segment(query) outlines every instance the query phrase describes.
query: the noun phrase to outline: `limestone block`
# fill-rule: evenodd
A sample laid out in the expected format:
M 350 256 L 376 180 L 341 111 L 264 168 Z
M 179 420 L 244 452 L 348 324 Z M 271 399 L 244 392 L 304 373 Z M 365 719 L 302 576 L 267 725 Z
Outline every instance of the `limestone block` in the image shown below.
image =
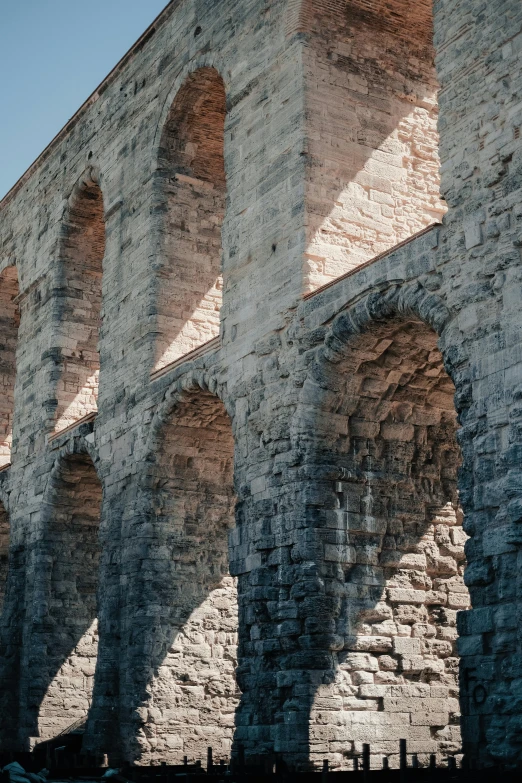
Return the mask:
M 423 591 L 419 590 L 396 588 L 390 588 L 388 591 L 389 600 L 393 603 L 408 604 L 424 604 L 428 595 Z
M 393 640 L 393 649 L 395 654 L 406 656 L 416 656 L 420 654 L 421 650 L 421 643 L 419 639 L 413 638 L 395 637 Z

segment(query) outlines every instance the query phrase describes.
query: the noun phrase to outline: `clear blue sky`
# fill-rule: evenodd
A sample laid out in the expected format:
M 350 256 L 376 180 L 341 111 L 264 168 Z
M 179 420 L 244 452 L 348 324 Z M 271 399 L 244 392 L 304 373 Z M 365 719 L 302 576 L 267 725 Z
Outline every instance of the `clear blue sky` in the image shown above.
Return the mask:
M 0 0 L 0 66 L 1 82 L 0 101 L 0 198 L 6 193 L 163 8 L 167 5 L 167 0 Z

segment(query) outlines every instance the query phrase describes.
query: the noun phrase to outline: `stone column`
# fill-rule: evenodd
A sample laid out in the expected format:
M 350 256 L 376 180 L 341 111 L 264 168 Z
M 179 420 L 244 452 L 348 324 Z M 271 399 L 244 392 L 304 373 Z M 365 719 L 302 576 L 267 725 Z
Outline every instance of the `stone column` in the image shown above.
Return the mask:
M 120 660 L 120 557 L 122 506 L 120 496 L 112 498 L 105 497 L 102 507 L 100 531 L 100 546 L 101 550 L 98 583 L 98 651 L 91 707 L 82 746 L 83 752 L 99 756 L 108 754 L 110 763 L 117 764 L 121 758 L 121 748 L 119 702 Z
M 506 348 L 488 354 L 479 350 L 484 338 L 474 333 L 474 357 L 471 374 L 473 382 L 461 397 L 461 429 L 459 435 L 464 458 L 464 467 L 460 475 L 460 496 L 465 512 L 464 528 L 470 537 L 466 545 L 467 567 L 464 580 L 469 587 L 473 609 L 460 614 L 458 623 L 461 664 L 460 676 L 463 742 L 465 753 L 483 763 L 499 762 L 513 764 L 522 757 L 522 703 L 520 697 L 520 684 L 522 680 L 522 655 L 520 625 L 522 602 L 522 528 L 522 473 L 520 467 L 522 452 L 520 424 L 522 420 L 522 368 L 517 351 Z M 503 294 L 503 309 L 507 336 L 513 328 L 508 325 L 518 319 L 517 305 L 522 289 L 522 278 L 518 266 L 506 272 L 506 282 Z
M 343 646 L 343 639 L 336 635 L 336 618 L 340 608 L 340 585 L 338 568 L 324 559 L 323 545 L 317 531 L 318 522 L 329 501 L 319 481 L 309 485 L 304 469 L 301 482 L 283 482 L 280 474 L 259 476 L 252 483 L 253 495 L 241 503 L 240 524 L 231 536 L 232 573 L 239 576 L 239 639 L 238 682 L 243 694 L 236 720 L 236 744 L 244 744 L 247 754 L 275 752 L 282 755 L 289 764 L 299 767 L 307 766 L 309 755 L 309 721 L 313 698 L 318 686 L 333 677 L 335 668 L 335 652 Z
M 9 572 L 0 627 L 0 749 L 5 750 L 19 750 L 18 726 L 19 722 L 19 706 L 20 667 L 22 651 L 22 632 L 26 574 L 25 567 L 25 551 L 23 545 L 13 543 L 10 548 L 9 563 Z
M 236 486 L 238 494 L 236 528 L 230 535 L 231 573 L 238 576 L 239 624 L 238 681 L 243 696 L 236 717 L 235 745 L 244 744 L 247 755 L 277 752 L 294 766 L 307 766 L 309 751 L 309 719 L 312 700 L 318 685 L 333 675 L 335 651 L 343 644 L 335 632 L 335 620 L 340 607 L 339 570 L 335 563 L 325 561 L 324 546 L 319 531 L 331 498 L 324 485 L 330 479 L 324 466 L 303 464 L 303 445 L 308 422 L 300 421 L 299 433 L 293 431 L 292 417 L 302 381 L 297 377 L 288 378 L 292 351 L 282 361 L 280 336 L 274 335 L 256 344 L 258 371 L 248 383 L 236 387 Z

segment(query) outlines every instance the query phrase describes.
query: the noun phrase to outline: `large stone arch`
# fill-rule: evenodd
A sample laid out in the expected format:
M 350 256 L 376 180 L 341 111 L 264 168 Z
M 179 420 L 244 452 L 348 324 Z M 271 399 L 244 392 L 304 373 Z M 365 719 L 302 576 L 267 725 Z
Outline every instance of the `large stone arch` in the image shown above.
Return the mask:
M 102 279 L 106 240 L 105 221 L 105 202 L 101 184 L 101 176 L 97 166 L 91 164 L 78 179 L 65 203 L 60 232 L 58 255 L 60 263 L 56 265 L 55 288 L 57 322 L 55 328 L 53 353 L 57 367 L 53 375 L 56 381 L 54 407 L 54 432 L 59 432 L 97 410 L 97 402 L 100 364 L 98 343 L 102 311 Z
M 158 168 L 159 150 L 164 127 L 173 104 L 180 90 L 190 76 L 201 68 L 208 68 L 216 70 L 223 78 L 227 92 L 230 85 L 230 81 L 227 74 L 226 64 L 217 52 L 208 51 L 200 53 L 189 62 L 177 75 L 173 83 L 164 96 L 160 111 L 156 123 L 156 127 L 152 149 L 152 155 L 150 163 L 150 171 L 153 176 Z
M 145 447 L 145 460 L 153 460 L 163 434 L 163 429 L 175 410 L 187 395 L 199 392 L 207 392 L 217 397 L 225 408 L 233 426 L 235 409 L 233 400 L 227 393 L 226 384 L 218 381 L 215 372 L 189 364 L 184 366 L 177 378 L 171 382 L 155 412 L 151 423 Z
M 175 84 L 178 88 L 164 117 L 156 153 L 153 191 L 155 227 L 153 234 L 156 278 L 151 290 L 157 320 L 154 369 L 159 370 L 219 335 L 222 292 L 221 226 L 224 218 L 226 185 L 225 166 L 225 148 L 226 86 L 219 70 L 204 57 L 201 63 L 193 63 L 184 75 L 184 82 Z
M 363 742 L 371 742 L 375 761 L 385 754 L 398 764 L 398 739 L 407 738 L 411 752 L 418 752 L 425 764 L 429 753 L 460 753 L 456 614 L 470 605 L 463 577 L 465 537 L 457 489 L 457 472 L 461 459 L 456 437 L 455 384 L 457 405 L 465 390 L 465 360 L 457 369 L 452 363 L 451 336 L 455 334 L 453 316 L 439 297 L 425 290 L 418 281 L 369 291 L 333 319 L 305 380 L 292 434 L 301 453 L 303 474 L 309 478 L 304 507 L 305 525 L 318 553 L 315 567 L 309 567 L 320 585 L 318 602 L 297 609 L 305 624 L 301 645 L 318 652 L 309 677 L 310 697 L 309 750 L 315 764 L 326 754 L 337 767 L 351 766 L 350 757 L 361 753 Z
M 139 479 L 135 516 L 132 523 L 134 543 L 128 557 L 122 557 L 122 578 L 131 589 L 122 621 L 122 648 L 126 657 L 122 685 L 122 736 L 125 755 L 141 763 L 182 762 L 184 755 L 192 759 L 201 758 L 211 744 L 217 757 L 229 757 L 238 695 L 235 680 L 237 620 L 237 590 L 228 565 L 228 534 L 234 524 L 235 495 L 233 485 L 234 442 L 231 419 L 217 391 L 218 384 L 211 374 L 193 369 L 172 384 L 151 423 L 143 471 Z M 134 557 L 139 549 L 140 563 Z
M 14 263 L 0 264 L 0 327 L 1 333 L 0 356 L 0 401 L 0 468 L 10 464 L 11 460 L 15 398 L 16 367 L 18 339 L 18 333 L 20 322 L 19 289 L 18 270 Z
M 25 665 L 22 680 L 22 703 L 21 730 L 22 740 L 27 741 L 28 737 L 51 738 L 64 731 L 73 724 L 82 721 L 86 723 L 92 700 L 98 645 L 98 590 L 101 549 L 99 535 L 103 489 L 95 465 L 98 461 L 95 449 L 83 436 L 73 437 L 59 450 L 48 478 L 43 497 L 41 518 L 33 557 L 36 577 L 33 585 L 31 630 L 25 644 Z
M 97 468 L 99 464 L 99 458 L 98 451 L 95 444 L 86 438 L 85 435 L 79 435 L 74 433 L 58 450 L 49 472 L 44 490 L 44 502 L 46 505 L 46 513 L 42 516 L 41 525 L 42 531 L 49 523 L 51 510 L 50 505 L 53 494 L 60 481 L 60 475 L 64 461 L 69 457 L 76 455 L 87 455 Z

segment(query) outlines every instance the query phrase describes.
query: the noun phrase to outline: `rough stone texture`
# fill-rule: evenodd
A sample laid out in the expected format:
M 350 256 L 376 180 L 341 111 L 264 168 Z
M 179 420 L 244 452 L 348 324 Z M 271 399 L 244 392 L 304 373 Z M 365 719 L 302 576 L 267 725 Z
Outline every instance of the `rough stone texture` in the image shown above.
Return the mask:
M 428 225 L 441 219 L 446 209 L 439 192 L 437 114 L 437 81 L 433 63 L 431 3 L 399 0 L 393 3 L 347 1 L 333 2 L 307 2 L 306 22 L 302 16 L 300 28 L 314 33 L 305 52 L 308 180 L 307 195 L 307 248 L 303 290 L 310 291 L 384 251 Z
M 134 662 L 127 667 L 132 678 L 124 684 L 127 695 L 142 691 L 142 728 L 128 730 L 129 752 L 133 752 L 136 733 L 143 761 L 156 762 L 168 758 L 198 757 L 205 753 L 205 741 L 223 758 L 230 756 L 235 712 L 238 700 L 235 672 L 237 661 L 237 588 L 228 568 L 228 531 L 234 525 L 233 456 L 234 446 L 229 419 L 221 402 L 207 392 L 189 394 L 180 401 L 156 436 L 158 450 L 142 481 L 140 504 L 146 517 L 136 527 L 135 551 L 140 560 L 136 572 L 136 558 L 126 557 L 122 567 L 122 582 L 132 591 L 137 590 L 134 615 L 122 629 L 130 651 L 135 637 L 140 646 L 132 651 Z M 150 665 L 155 673 L 151 679 Z
M 56 388 L 56 432 L 66 428 L 96 409 L 99 369 L 98 338 L 101 316 L 102 284 L 102 263 L 105 247 L 105 230 L 103 197 L 97 182 L 97 173 L 91 168 L 73 190 L 61 230 L 62 240 L 56 274 L 57 286 L 54 292 L 60 325 L 57 342 L 53 346 L 59 358 L 59 378 Z
M 224 129 L 226 96 L 223 82 L 216 69 L 202 68 L 189 77 L 175 100 L 164 127 L 159 154 L 158 207 L 160 217 L 158 234 L 162 242 L 158 255 L 158 332 L 156 369 L 163 367 L 219 334 L 219 313 L 222 301 L 221 252 L 221 228 L 225 206 Z
M 35 721 L 38 730 L 33 735 L 46 739 L 54 736 L 87 714 L 91 699 L 98 645 L 96 599 L 99 564 L 98 530 L 99 526 L 102 489 L 89 455 L 75 454 L 64 459 L 57 474 L 52 479 L 52 494 L 46 501 L 53 506 L 38 557 L 42 596 L 41 616 L 33 623 L 29 667 L 28 698 L 30 706 L 39 705 Z
M 5 747 L 26 748 L 47 732 L 89 709 L 85 747 L 98 752 L 110 749 L 140 763 L 203 756 L 210 738 L 219 755 L 241 741 L 249 754 L 277 751 L 300 766 L 326 756 L 339 767 L 367 740 L 380 758 L 398 725 L 418 754 L 454 752 L 459 746 L 455 637 L 458 629 L 463 749 L 480 761 L 521 759 L 520 524 L 522 518 L 520 317 L 522 8 L 518 0 L 437 0 L 433 6 L 434 45 L 439 97 L 441 196 L 448 208 L 442 223 L 396 248 L 391 246 L 444 211 L 436 190 L 435 79 L 431 67 L 427 4 L 349 3 L 281 2 L 174 0 L 2 203 L 0 269 L 17 267 L 20 295 L 11 466 L 0 473 L 0 499 L 9 517 L 9 570 L 0 630 L 0 736 Z M 57 545 L 78 535 L 94 560 L 94 517 L 100 566 L 87 585 L 81 556 L 59 566 Z M 78 624 L 67 626 L 51 661 L 41 662 L 61 618 L 71 617 L 58 592 L 61 567 Z M 347 269 L 352 272 L 306 297 L 302 294 Z M 2 295 L 10 303 L 9 275 L 0 279 Z M 98 653 L 91 677 L 97 615 Z M 103 246 L 102 308 L 98 296 Z
M 339 579 L 336 623 L 312 617 L 306 619 L 310 634 L 327 631 L 338 635 L 335 682 L 319 686 L 314 698 L 310 744 L 311 755 L 319 763 L 326 752 L 334 765 L 344 767 L 352 751 L 361 755 L 363 743 L 371 737 L 373 755 L 388 755 L 391 765 L 398 766 L 398 739 L 405 738 L 422 763 L 428 764 L 430 752 L 442 756 L 460 751 L 458 688 L 458 659 L 456 649 L 456 610 L 469 608 L 469 594 L 463 582 L 464 540 L 456 483 L 460 454 L 455 438 L 454 388 L 443 368 L 434 332 L 419 321 L 391 321 L 386 327 L 372 328 L 353 344 L 348 357 L 337 367 L 337 393 L 329 402 L 324 420 L 316 425 L 313 443 L 317 465 L 334 465 L 343 476 L 332 491 L 331 482 L 325 482 L 321 499 L 308 499 L 325 528 L 320 532 L 329 578 Z
M 8 573 L 9 532 L 9 518 L 4 507 L 0 505 L 0 612 L 1 612 L 5 596 Z
M 9 266 L 2 271 L 0 278 L 0 327 L 1 331 L 0 356 L 0 382 L 1 386 L 0 407 L 0 418 L 1 422 L 0 435 L 0 467 L 8 465 L 10 461 L 13 422 L 14 390 L 16 371 L 16 348 L 20 316 L 16 300 L 19 293 L 17 273 L 15 266 Z

